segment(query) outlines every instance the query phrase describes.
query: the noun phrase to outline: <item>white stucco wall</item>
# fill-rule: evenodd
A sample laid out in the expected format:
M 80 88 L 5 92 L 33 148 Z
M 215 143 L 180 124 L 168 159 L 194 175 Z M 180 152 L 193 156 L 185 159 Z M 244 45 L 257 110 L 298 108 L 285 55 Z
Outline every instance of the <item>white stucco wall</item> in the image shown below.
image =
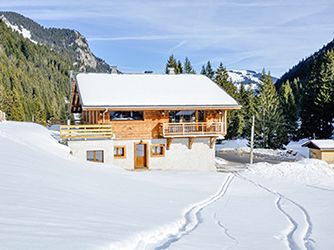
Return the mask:
M 202 170 L 215 170 L 215 152 L 214 147 L 210 148 L 209 138 L 195 138 L 191 149 L 188 148 L 188 138 L 181 138 L 179 139 L 173 139 L 169 150 L 167 150 L 166 139 L 162 139 L 142 140 L 148 143 L 148 168 L 152 170 L 175 169 L 185 170 L 189 169 Z M 104 150 L 104 162 L 107 164 L 113 164 L 129 170 L 134 170 L 134 143 L 140 142 L 140 140 L 88 140 L 86 141 L 69 141 L 68 144 L 72 151 L 73 155 L 83 160 L 86 160 L 86 150 Z M 161 157 L 157 157 L 151 156 L 151 144 L 165 144 L 165 156 Z M 126 158 L 114 158 L 113 153 L 113 146 L 126 146 Z
M 215 153 L 214 146 L 211 150 L 210 145 L 209 138 L 195 138 L 191 149 L 188 148 L 188 138 L 183 138 L 181 139 L 173 139 L 169 150 L 166 149 L 164 157 L 150 157 L 149 169 L 193 169 L 200 170 L 215 169 L 215 165 L 214 161 Z M 156 144 L 166 144 L 166 139 L 160 139 L 158 140 L 152 140 L 151 143 Z
M 108 164 L 112 164 L 113 162 L 113 140 L 76 140 L 74 141 L 68 141 L 68 145 L 71 149 L 72 155 L 80 159 L 85 161 L 87 156 L 87 151 L 90 150 L 103 150 L 104 152 L 104 163 Z

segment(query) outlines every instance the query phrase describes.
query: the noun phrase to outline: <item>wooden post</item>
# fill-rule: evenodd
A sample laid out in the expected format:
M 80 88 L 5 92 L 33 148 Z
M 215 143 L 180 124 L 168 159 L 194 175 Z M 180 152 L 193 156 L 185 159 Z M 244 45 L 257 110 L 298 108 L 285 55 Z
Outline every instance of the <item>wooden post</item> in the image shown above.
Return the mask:
M 255 121 L 255 117 L 253 114 L 252 119 L 251 135 L 251 142 L 250 157 L 250 164 L 253 164 L 253 160 L 254 156 L 253 154 L 254 140 L 254 133 Z
M 214 137 L 210 137 L 210 148 L 212 149 L 215 143 L 215 139 L 217 138 Z
M 172 142 L 172 138 L 167 138 L 167 150 L 171 149 L 170 148 L 170 146 Z
M 191 149 L 192 149 L 193 141 L 194 143 L 194 138 L 193 137 L 189 137 L 188 142 L 188 148 Z

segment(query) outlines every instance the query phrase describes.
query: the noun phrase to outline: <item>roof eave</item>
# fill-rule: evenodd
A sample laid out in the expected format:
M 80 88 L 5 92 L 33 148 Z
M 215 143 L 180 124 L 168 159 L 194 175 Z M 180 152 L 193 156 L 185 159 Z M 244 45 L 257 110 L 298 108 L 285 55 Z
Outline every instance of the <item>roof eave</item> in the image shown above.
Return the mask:
M 220 109 L 229 110 L 237 110 L 241 109 L 241 105 L 83 105 L 82 108 L 85 109 L 103 109 L 124 110 L 181 110 L 201 109 L 214 110 Z

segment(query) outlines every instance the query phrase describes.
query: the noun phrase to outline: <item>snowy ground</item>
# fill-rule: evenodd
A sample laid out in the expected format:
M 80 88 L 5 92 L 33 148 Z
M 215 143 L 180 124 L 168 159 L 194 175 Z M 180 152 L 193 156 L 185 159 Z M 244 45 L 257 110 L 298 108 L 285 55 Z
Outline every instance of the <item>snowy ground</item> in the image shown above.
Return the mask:
M 48 130 L 35 124 L 6 122 L 0 124 L 0 249 L 168 249 L 332 249 L 334 245 L 334 220 L 331 216 L 334 205 L 334 168 L 320 161 L 306 159 L 295 163 L 283 163 L 275 165 L 264 163 L 255 164 L 247 170 L 236 173 L 156 171 L 133 172 L 125 171 L 114 166 L 81 162 L 70 156 L 68 148 L 57 143 L 50 135 Z

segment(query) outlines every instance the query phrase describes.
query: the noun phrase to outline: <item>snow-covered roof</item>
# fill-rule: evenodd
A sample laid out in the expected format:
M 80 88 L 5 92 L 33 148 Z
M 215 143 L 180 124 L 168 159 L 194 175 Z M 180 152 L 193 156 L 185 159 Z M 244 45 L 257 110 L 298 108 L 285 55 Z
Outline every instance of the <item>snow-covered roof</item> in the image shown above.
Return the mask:
M 314 148 L 323 149 L 333 149 L 334 151 L 334 140 L 328 139 L 315 139 L 307 142 L 302 145 L 304 147 Z
M 230 107 L 239 107 L 238 103 L 222 89 L 207 77 L 202 75 L 188 74 L 171 75 L 165 74 L 115 74 L 93 73 L 80 73 L 76 76 L 82 107 L 165 107 L 215 107 L 219 108 Z

